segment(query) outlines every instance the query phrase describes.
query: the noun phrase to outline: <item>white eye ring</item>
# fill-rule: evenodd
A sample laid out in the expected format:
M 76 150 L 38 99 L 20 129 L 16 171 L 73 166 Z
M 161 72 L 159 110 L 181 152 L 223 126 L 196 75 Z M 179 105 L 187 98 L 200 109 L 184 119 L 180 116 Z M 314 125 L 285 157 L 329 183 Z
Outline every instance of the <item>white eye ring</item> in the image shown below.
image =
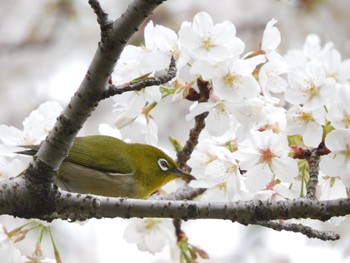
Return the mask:
M 160 168 L 164 171 L 167 171 L 169 169 L 169 165 L 167 161 L 168 160 L 166 160 L 162 158 L 161 158 L 158 160 L 158 164 Z

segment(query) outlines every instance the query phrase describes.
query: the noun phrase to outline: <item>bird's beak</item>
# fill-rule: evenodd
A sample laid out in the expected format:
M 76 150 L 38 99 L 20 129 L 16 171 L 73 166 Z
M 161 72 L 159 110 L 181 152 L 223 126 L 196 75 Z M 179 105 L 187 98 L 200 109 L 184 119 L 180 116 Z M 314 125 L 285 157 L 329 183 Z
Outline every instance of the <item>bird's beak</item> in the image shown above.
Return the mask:
M 196 180 L 196 178 L 190 174 L 184 172 L 179 169 L 175 168 L 174 170 L 173 168 L 173 172 L 179 176 L 179 178 L 180 178 L 186 181 L 186 182 L 190 182 L 192 180 Z

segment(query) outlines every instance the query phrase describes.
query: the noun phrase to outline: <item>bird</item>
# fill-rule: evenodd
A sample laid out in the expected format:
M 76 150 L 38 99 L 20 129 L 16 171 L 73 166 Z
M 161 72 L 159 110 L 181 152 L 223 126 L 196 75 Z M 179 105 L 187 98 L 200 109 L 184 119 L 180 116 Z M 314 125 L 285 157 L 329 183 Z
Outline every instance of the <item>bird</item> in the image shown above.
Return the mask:
M 138 143 L 127 143 L 114 137 L 102 135 L 93 135 L 75 138 L 73 145 L 67 156 L 62 163 L 55 178 L 55 182 L 58 187 L 66 191 L 84 194 L 92 194 L 113 197 L 124 197 L 140 199 L 146 199 L 158 189 L 170 181 L 179 178 L 183 179 L 188 182 L 196 178 L 190 174 L 182 171 L 174 160 L 160 149 L 150 145 Z M 28 149 L 16 153 L 32 156 L 36 154 L 41 145 L 32 145 L 30 146 L 21 146 Z

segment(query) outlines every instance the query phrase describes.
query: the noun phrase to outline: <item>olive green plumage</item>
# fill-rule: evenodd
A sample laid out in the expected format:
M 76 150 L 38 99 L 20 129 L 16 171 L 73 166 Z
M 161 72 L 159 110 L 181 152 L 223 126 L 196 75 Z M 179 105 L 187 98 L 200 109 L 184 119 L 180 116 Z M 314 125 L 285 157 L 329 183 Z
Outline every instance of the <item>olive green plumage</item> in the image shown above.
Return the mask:
M 179 168 L 174 160 L 158 148 L 149 145 L 141 144 L 129 144 L 113 137 L 99 135 L 76 138 L 72 147 L 68 155 L 60 166 L 56 179 L 56 183 L 61 188 L 68 191 L 80 193 L 88 193 L 106 196 L 117 197 L 146 198 L 162 186 L 173 179 L 180 178 L 187 180 L 194 179 L 191 175 L 182 172 Z M 19 153 L 32 155 L 38 150 L 39 146 L 25 146 L 31 149 Z

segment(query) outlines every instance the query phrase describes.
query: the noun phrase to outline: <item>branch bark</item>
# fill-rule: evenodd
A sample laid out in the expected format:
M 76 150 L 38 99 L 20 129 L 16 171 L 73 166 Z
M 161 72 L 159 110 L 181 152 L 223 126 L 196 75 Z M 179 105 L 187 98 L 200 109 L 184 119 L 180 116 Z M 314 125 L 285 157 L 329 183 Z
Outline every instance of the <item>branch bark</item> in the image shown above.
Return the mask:
M 255 224 L 255 222 L 280 219 L 295 219 L 304 218 L 317 219 L 323 221 L 329 220 L 330 218 L 350 214 L 350 199 L 342 199 L 323 201 L 316 201 L 308 199 L 301 199 L 286 201 L 266 201 L 256 200 L 229 202 L 208 202 L 186 201 L 154 200 L 140 200 L 124 198 L 117 198 L 99 197 L 91 195 L 81 195 L 62 191 L 56 202 L 57 214 L 52 219 L 57 218 L 75 220 L 85 220 L 91 218 L 112 217 L 120 217 L 124 218 L 137 217 L 177 218 L 186 220 L 191 219 L 225 219 L 238 222 L 245 224 Z M 50 219 L 50 216 L 46 216 L 41 219 Z

